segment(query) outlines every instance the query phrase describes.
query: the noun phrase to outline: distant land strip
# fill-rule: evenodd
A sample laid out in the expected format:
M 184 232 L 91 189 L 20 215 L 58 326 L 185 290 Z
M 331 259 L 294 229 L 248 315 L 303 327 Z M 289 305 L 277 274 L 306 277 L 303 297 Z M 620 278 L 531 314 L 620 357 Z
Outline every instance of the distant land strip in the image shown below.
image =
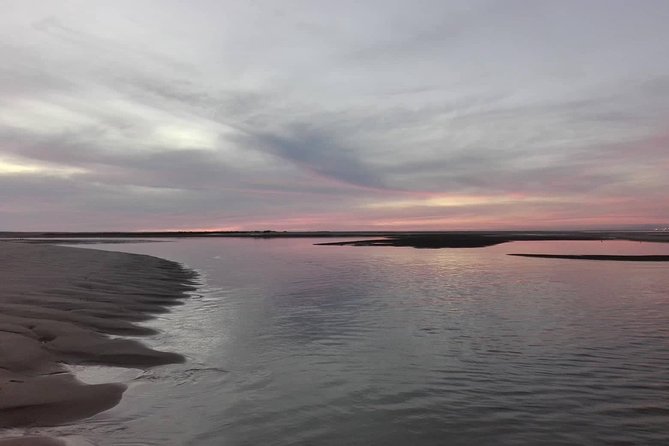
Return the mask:
M 593 260 L 604 261 L 632 261 L 655 262 L 669 262 L 669 255 L 573 255 L 551 254 L 532 254 L 514 253 L 507 255 L 522 257 L 542 258 L 559 259 Z
M 338 238 L 343 240 L 316 244 L 321 245 L 350 246 L 384 246 L 426 248 L 473 248 L 490 246 L 513 241 L 596 241 L 619 240 L 655 242 L 669 242 L 669 231 L 598 231 L 594 230 L 574 231 L 386 231 L 280 231 L 264 230 L 262 231 L 185 231 L 95 232 L 0 232 L 0 238 L 32 240 L 73 238 L 84 239 L 114 239 L 181 238 L 203 237 L 214 238 L 260 238 L 264 239 L 283 238 Z
M 438 249 L 443 248 L 475 248 L 491 246 L 514 241 L 595 241 L 618 240 L 656 242 L 669 242 L 669 233 L 663 232 L 595 232 L 587 231 L 579 232 L 575 231 L 571 232 L 501 232 L 454 232 L 432 233 L 399 233 L 387 234 L 384 238 L 318 243 L 318 245 L 343 246 L 384 246 L 426 248 Z
M 439 235 L 403 235 L 380 239 L 345 241 L 319 243 L 316 245 L 345 246 L 384 246 L 403 247 L 426 248 L 436 249 L 441 248 L 475 248 L 491 246 L 512 241 L 505 237 L 474 234 L 453 234 L 447 235 L 441 234 Z

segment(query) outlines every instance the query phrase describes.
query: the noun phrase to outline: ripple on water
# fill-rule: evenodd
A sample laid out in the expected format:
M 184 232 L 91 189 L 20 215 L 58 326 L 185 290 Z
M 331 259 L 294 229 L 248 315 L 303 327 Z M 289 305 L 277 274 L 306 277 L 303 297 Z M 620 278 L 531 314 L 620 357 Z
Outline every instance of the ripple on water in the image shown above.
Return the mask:
M 155 368 L 131 379 L 133 385 L 120 407 L 78 426 L 101 444 L 188 445 L 424 445 L 550 445 L 669 444 L 669 349 L 665 348 L 669 325 L 669 279 L 665 266 L 517 258 L 505 256 L 504 247 L 478 250 L 417 250 L 409 249 L 313 247 L 310 241 L 189 240 L 172 244 L 135 245 L 140 252 L 186 261 L 206 274 L 206 286 L 200 296 L 153 323 L 163 333 L 150 339 L 152 346 L 186 353 L 189 363 Z

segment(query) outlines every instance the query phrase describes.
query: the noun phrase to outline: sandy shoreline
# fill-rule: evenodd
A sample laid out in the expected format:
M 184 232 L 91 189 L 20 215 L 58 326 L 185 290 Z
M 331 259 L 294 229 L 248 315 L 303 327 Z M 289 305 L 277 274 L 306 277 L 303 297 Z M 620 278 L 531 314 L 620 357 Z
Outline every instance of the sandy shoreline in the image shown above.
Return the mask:
M 88 385 L 78 381 L 62 364 L 93 364 L 139 368 L 184 361 L 183 355 L 152 350 L 134 339 L 124 338 L 152 334 L 152 330 L 136 324 L 181 302 L 193 288 L 194 274 L 176 263 L 150 256 L 57 246 L 2 242 L 0 246 L 0 395 L 0 428 L 56 425 L 88 417 L 115 406 L 121 398 L 126 386 L 118 383 Z M 55 439 L 37 438 L 3 439 L 0 432 L 0 445 L 53 445 L 64 444 Z

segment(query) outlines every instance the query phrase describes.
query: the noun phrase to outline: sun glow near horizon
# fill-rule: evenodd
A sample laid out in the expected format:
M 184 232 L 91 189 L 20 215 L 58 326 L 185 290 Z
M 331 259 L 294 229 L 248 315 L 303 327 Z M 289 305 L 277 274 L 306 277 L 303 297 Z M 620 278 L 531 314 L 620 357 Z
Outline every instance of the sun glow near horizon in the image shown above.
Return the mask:
M 5 175 L 10 175 L 31 176 L 35 175 L 44 176 L 58 176 L 65 177 L 76 174 L 85 172 L 84 169 L 66 166 L 62 166 L 43 164 L 12 158 L 0 157 L 0 176 Z

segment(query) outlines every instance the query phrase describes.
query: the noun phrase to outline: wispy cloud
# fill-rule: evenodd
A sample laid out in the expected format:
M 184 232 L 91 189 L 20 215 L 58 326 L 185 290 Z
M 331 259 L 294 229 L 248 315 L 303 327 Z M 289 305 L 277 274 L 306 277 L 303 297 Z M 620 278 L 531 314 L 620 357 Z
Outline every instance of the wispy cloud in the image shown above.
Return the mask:
M 52 229 L 106 229 L 215 227 L 332 228 L 417 228 L 512 227 L 521 222 L 541 226 L 669 221 L 667 210 L 657 204 L 667 201 L 669 156 L 666 126 L 669 115 L 669 60 L 664 43 L 668 38 L 669 3 L 649 0 L 636 4 L 615 0 L 583 2 L 487 1 L 300 1 L 288 3 L 201 0 L 197 7 L 178 1 L 92 3 L 69 0 L 46 2 L 27 0 L 5 10 L 0 26 L 0 106 L 0 229 L 44 229 L 44 221 L 54 222 Z

